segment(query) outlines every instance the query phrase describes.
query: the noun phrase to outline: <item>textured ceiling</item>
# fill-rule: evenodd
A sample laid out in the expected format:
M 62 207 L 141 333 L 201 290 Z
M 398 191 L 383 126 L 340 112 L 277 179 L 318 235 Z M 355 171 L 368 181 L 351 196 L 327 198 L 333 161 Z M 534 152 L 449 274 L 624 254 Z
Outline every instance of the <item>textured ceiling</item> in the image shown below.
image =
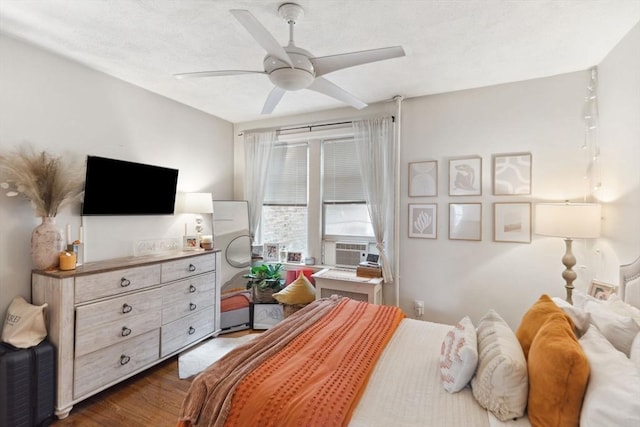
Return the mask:
M 336 71 L 324 77 L 370 104 L 401 95 L 406 98 L 543 77 L 586 69 L 599 63 L 640 19 L 640 0 L 298 0 L 306 11 L 295 27 L 295 44 L 319 56 L 398 45 L 403 46 L 407 56 Z M 281 1 L 263 0 L 191 0 L 171 1 L 149 0 L 0 0 L 0 33 L 26 41 L 133 84 L 235 123 L 261 119 L 260 110 L 273 85 L 266 76 L 255 74 L 182 80 L 173 77 L 174 73 L 228 69 L 262 70 L 264 51 L 230 13 L 229 9 L 248 9 L 283 46 L 288 42 L 288 26 L 276 13 Z M 286 93 L 271 117 L 344 107 L 339 101 L 308 90 Z

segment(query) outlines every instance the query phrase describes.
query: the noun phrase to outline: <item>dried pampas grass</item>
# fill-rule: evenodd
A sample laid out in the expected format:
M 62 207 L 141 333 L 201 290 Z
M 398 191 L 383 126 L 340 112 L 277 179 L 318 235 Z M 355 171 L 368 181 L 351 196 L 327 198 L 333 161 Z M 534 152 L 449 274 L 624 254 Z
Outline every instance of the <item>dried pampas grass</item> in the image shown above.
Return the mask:
M 81 198 L 83 192 L 85 173 L 84 162 L 79 161 L 71 156 L 54 156 L 45 151 L 39 152 L 29 145 L 22 145 L 16 151 L 5 154 L 0 154 L 0 177 L 2 177 L 0 187 L 8 190 L 6 196 L 14 196 L 21 194 L 31 202 L 37 216 L 48 217 L 55 217 L 61 208 Z

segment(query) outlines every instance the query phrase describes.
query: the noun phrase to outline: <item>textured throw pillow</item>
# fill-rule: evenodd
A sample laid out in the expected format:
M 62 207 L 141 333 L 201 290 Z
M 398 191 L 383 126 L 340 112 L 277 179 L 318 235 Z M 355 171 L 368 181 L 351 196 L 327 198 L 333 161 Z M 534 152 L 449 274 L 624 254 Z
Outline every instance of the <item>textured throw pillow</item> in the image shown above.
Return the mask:
M 471 381 L 473 395 L 480 405 L 494 414 L 499 420 L 503 421 L 523 416 L 527 403 L 528 384 L 527 365 L 522 349 L 514 333 L 503 319 L 494 310 L 490 310 L 480 321 L 477 328 L 478 354 L 478 366 L 476 372 Z
M 617 349 L 629 357 L 632 343 L 635 337 L 640 331 L 640 326 L 633 317 L 620 315 L 604 304 L 600 304 L 588 301 L 585 305 L 585 311 L 589 312 L 593 323 L 600 331 L 613 345 Z
M 538 331 L 551 314 L 560 314 L 566 316 L 562 310 L 556 305 L 548 295 L 543 294 L 530 308 L 523 316 L 516 332 L 516 335 L 526 358 L 527 358 L 531 344 Z
M 445 390 L 451 393 L 455 393 L 459 391 L 467 385 L 471 379 L 477 367 L 478 357 L 476 331 L 469 317 L 466 316 L 456 324 L 446 335 L 441 345 L 440 362 L 441 379 Z
M 590 377 L 582 405 L 580 427 L 620 426 L 640 426 L 640 369 L 622 353 L 614 348 L 608 340 L 596 329 L 593 325 L 579 341 L 590 363 Z
M 563 299 L 557 297 L 553 297 L 552 299 L 554 303 L 566 313 L 571 319 L 575 327 L 574 331 L 579 339 L 588 329 L 591 324 L 591 318 L 589 313 L 577 307 L 572 305 Z
M 537 333 L 532 343 L 529 354 L 528 363 L 529 382 L 528 415 L 533 426 L 578 426 L 582 402 L 589 376 L 589 363 L 573 331 L 573 325 L 564 313 L 551 315 Z
M 616 294 L 612 294 L 602 305 L 615 313 L 626 317 L 630 317 L 634 319 L 636 323 L 640 324 L 640 309 L 637 308 L 625 302 Z
M 293 305 L 298 304 L 306 304 L 315 300 L 316 294 L 314 287 L 302 272 L 300 272 L 297 279 L 280 291 L 272 295 L 280 303 Z

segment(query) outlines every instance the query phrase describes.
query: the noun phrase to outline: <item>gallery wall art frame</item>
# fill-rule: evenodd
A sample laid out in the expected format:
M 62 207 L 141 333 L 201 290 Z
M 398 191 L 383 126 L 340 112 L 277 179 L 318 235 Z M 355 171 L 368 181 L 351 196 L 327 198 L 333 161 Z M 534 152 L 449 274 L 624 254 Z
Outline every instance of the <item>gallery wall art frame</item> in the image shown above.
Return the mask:
M 427 160 L 429 161 L 413 162 L 408 163 L 408 185 L 409 197 L 426 197 L 437 196 L 438 192 L 438 164 L 437 160 Z
M 467 157 L 455 158 L 449 159 L 449 196 L 459 196 L 482 195 L 482 158 L 479 156 L 469 156 Z
M 455 240 L 480 241 L 482 238 L 482 203 L 449 203 L 449 240 Z
M 408 232 L 408 238 L 416 238 L 437 239 L 437 204 L 432 203 L 430 204 L 409 204 L 408 215 L 409 213 Z
M 493 195 L 530 195 L 532 191 L 532 153 L 511 153 L 509 154 L 495 154 L 492 159 L 493 167 Z
M 498 242 L 531 243 L 532 230 L 531 223 L 532 208 L 530 202 L 497 202 L 493 204 L 494 222 L 494 234 L 493 241 Z

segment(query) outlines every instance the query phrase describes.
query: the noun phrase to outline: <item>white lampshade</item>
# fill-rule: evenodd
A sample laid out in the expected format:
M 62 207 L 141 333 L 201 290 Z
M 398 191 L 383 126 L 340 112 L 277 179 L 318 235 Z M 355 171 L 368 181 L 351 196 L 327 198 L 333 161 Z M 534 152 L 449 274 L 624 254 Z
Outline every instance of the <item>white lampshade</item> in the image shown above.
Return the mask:
M 212 193 L 178 193 L 176 199 L 176 213 L 191 213 L 198 214 L 213 213 Z
M 600 236 L 601 224 L 601 205 L 589 203 L 542 203 L 536 204 L 535 213 L 535 233 L 539 235 L 568 238 L 596 238 Z

